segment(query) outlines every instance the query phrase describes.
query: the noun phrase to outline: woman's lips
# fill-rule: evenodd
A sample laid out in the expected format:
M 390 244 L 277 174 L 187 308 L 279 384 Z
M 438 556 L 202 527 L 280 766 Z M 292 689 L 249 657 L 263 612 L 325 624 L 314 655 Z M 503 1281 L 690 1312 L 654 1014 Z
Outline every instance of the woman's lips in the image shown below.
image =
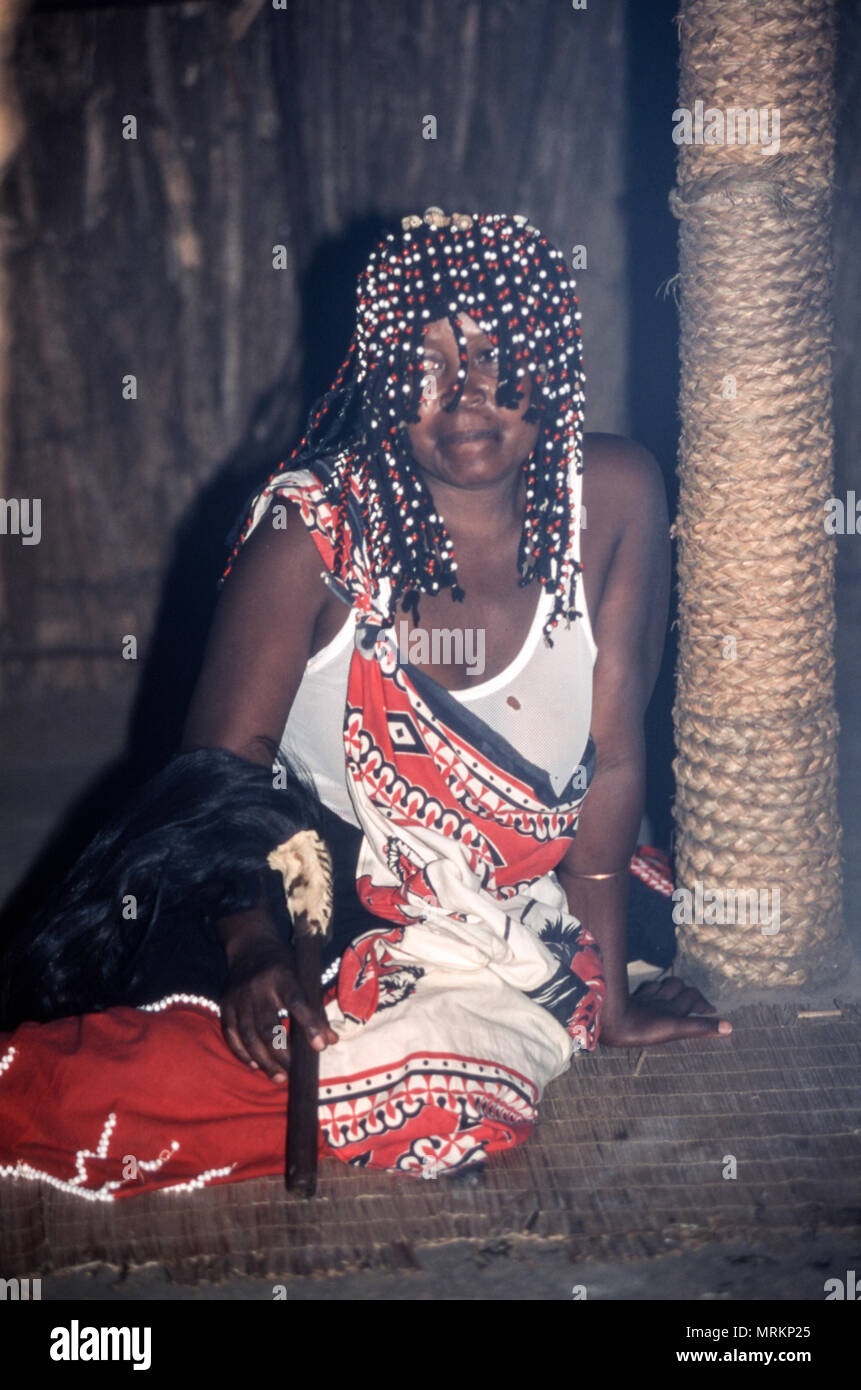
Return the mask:
M 498 431 L 493 429 L 476 429 L 450 432 L 442 436 L 442 440 L 445 445 L 458 445 L 476 442 L 498 442 L 500 436 Z

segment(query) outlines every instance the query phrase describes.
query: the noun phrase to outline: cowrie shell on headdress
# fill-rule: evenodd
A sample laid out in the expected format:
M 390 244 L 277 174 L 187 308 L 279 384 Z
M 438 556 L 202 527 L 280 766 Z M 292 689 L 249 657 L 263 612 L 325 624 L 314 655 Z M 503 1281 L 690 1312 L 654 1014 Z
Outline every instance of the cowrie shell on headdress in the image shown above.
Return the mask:
M 472 228 L 474 221 L 474 215 L 469 213 L 456 213 L 448 215 L 439 207 L 433 206 L 426 209 L 422 217 L 415 214 L 408 215 L 401 219 L 402 230 L 412 230 L 424 224 L 433 228 L 452 226 L 455 230 L 466 231 Z

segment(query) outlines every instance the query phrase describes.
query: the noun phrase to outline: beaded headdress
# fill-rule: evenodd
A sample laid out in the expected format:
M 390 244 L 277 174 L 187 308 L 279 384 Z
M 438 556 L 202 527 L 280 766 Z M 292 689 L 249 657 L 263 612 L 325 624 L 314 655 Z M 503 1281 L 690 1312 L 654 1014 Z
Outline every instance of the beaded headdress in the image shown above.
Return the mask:
M 332 388 L 311 412 L 305 433 L 288 467 L 313 469 L 314 457 L 332 459 L 326 486 L 344 521 L 349 495 L 360 500 L 365 547 L 371 571 L 391 580 L 391 622 L 397 605 L 414 605 L 419 594 L 450 588 L 454 599 L 462 598 L 451 540 L 410 453 L 406 425 L 418 420 L 425 376 L 422 361 L 425 326 L 446 318 L 454 333 L 459 359 L 455 385 L 443 409 L 457 410 L 468 372 L 467 344 L 457 317 L 466 312 L 496 347 L 498 367 L 497 405 L 514 409 L 529 395 L 524 420 L 539 420 L 538 442 L 525 462 L 526 512 L 518 559 L 520 585 L 537 578 L 555 598 L 545 631 L 547 637 L 560 618 L 575 618 L 574 596 L 579 566 L 574 550 L 574 475 L 582 471 L 583 387 L 578 303 L 573 279 L 562 256 L 523 215 L 447 214 L 431 207 L 422 216 L 410 215 L 377 245 L 358 281 L 357 327 Z

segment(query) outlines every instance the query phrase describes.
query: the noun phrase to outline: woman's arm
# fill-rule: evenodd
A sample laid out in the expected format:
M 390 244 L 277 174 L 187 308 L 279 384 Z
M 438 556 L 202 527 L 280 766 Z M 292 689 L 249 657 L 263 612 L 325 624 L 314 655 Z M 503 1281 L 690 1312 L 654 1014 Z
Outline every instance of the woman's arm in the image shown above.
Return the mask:
M 180 751 L 204 747 L 222 747 L 264 767 L 272 764 L 271 744 L 277 746 L 315 641 L 318 625 L 330 595 L 321 577 L 321 560 L 296 507 L 289 505 L 285 529 L 275 529 L 265 516 L 240 552 L 220 595 L 200 674 L 186 720 Z M 222 1025 L 227 1043 L 241 1060 L 266 1072 L 274 1081 L 286 1081 L 287 1050 L 273 1051 L 273 1028 L 279 1024 L 278 1009 L 287 1008 L 318 1050 L 338 1040 L 323 1015 L 315 1016 L 305 1003 L 293 969 L 292 953 L 283 941 L 266 903 L 261 867 L 261 893 L 255 908 L 220 920 L 217 925 L 229 967 L 228 984 L 222 1006 Z
M 640 446 L 621 440 L 601 458 L 603 496 L 611 499 L 620 523 L 594 629 L 598 650 L 593 679 L 593 707 L 591 729 L 597 751 L 596 772 L 585 799 L 575 841 L 557 871 L 571 911 L 595 937 L 602 952 L 608 994 L 602 1011 L 601 1042 L 619 1046 L 660 1042 L 705 1032 L 730 1031 L 716 1019 L 691 1016 L 714 1011 L 699 992 L 674 979 L 646 987 L 632 999 L 628 996 L 626 920 L 630 859 L 635 849 L 644 806 L 645 778 L 644 716 L 659 670 L 667 619 L 670 571 L 668 520 L 663 480 L 656 460 Z M 578 875 L 615 873 L 610 879 L 589 880 Z
M 218 600 L 201 668 L 185 724 L 180 752 L 197 747 L 224 747 L 253 762 L 268 766 L 273 758 L 260 737 L 279 741 L 313 646 L 316 625 L 330 595 L 321 577 L 321 560 L 296 506 L 286 504 L 286 527 L 277 530 L 265 516 L 238 555 Z

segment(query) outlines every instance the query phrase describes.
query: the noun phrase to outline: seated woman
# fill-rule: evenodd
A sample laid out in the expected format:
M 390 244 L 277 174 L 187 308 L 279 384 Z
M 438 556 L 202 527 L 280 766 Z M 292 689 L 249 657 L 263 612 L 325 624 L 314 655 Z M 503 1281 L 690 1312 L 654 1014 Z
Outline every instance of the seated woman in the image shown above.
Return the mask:
M 651 1044 L 730 1028 L 700 995 L 674 978 L 627 995 L 625 919 L 629 869 L 644 802 L 644 713 L 658 671 L 668 604 L 668 531 L 662 476 L 648 452 L 614 436 L 584 436 L 577 297 L 563 257 L 523 217 L 453 215 L 432 209 L 380 243 L 359 281 L 357 331 L 331 392 L 320 402 L 292 459 L 254 498 L 235 544 L 179 757 L 90 857 L 49 925 L 27 951 L 48 982 L 16 1031 L 1 1058 L 2 1173 L 40 1178 L 93 1200 L 282 1171 L 287 1016 L 320 1053 L 320 1151 L 356 1165 L 417 1175 L 455 1171 L 529 1138 L 542 1091 L 580 1049 Z M 315 1014 L 301 995 L 291 955 L 260 884 L 267 851 L 301 822 L 318 825 L 336 860 L 335 937 L 326 961 L 324 1012 Z M 145 901 L 146 966 L 117 920 L 138 883 Z M 184 937 L 176 912 L 206 905 L 211 932 Z M 306 767 L 324 807 L 272 755 L 280 747 L 290 766 Z M 149 930 L 168 902 L 176 934 Z M 239 870 L 255 891 L 234 891 L 227 880 Z M 182 991 L 158 999 L 155 982 L 169 979 Z

